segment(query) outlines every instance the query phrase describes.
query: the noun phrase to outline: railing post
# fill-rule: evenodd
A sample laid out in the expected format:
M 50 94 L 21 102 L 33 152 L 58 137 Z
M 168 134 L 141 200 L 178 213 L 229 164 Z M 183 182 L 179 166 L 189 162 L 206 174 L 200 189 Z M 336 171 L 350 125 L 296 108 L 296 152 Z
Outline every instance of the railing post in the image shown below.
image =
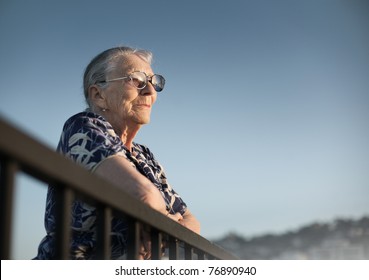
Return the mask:
M 177 239 L 172 236 L 169 236 L 169 259 L 172 260 L 178 260 L 179 258 L 179 247 Z
M 202 250 L 198 250 L 197 252 L 198 260 L 204 260 L 205 259 L 205 255 L 203 251 Z
M 215 260 L 216 258 L 212 255 L 207 255 L 207 259 L 210 260 Z
M 0 230 L 1 254 L 1 259 L 4 260 L 10 259 L 11 234 L 13 213 L 14 191 L 15 175 L 18 170 L 18 166 L 14 161 L 8 160 L 1 158 L 0 165 L 0 193 L 1 221 L 2 229 Z
M 111 208 L 105 206 L 99 205 L 96 210 L 97 212 L 97 242 L 96 259 L 104 259 L 106 260 L 111 259 L 111 222 L 112 214 Z
M 55 252 L 55 259 L 65 260 L 70 258 L 70 247 L 71 225 L 71 211 L 73 199 L 74 194 L 70 188 L 66 186 L 59 185 L 55 187 L 56 195 L 56 218 L 55 241 L 56 245 Z
M 140 232 L 141 228 L 140 223 L 136 220 L 130 217 L 126 220 L 128 220 L 128 226 L 127 251 L 127 259 L 130 260 L 135 260 L 139 259 L 140 247 Z
M 159 260 L 161 259 L 162 251 L 162 234 L 156 229 L 152 228 L 151 231 L 151 259 L 154 260 Z
M 185 260 L 192 260 L 193 258 L 193 250 L 192 246 L 188 245 L 190 244 L 185 243 L 185 248 L 184 246 L 185 252 Z

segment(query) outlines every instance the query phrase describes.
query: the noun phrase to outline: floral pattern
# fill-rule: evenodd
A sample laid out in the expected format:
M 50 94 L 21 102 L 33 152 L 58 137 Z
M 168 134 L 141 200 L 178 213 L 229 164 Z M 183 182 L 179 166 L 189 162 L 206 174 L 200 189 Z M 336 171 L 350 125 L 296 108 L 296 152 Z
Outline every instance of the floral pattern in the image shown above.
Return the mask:
M 135 168 L 150 180 L 158 189 L 161 193 L 166 203 L 167 209 L 172 214 L 179 212 L 183 215 L 187 208 L 183 200 L 172 188 L 169 184 L 163 168 L 155 158 L 151 151 L 145 146 L 133 142 L 132 153 L 126 148 L 120 139 L 115 133 L 113 127 L 102 116 L 86 111 L 73 116 L 65 123 L 57 149 L 57 151 L 72 159 L 92 172 L 100 162 L 109 157 L 115 155 L 123 156 L 131 162 L 133 168 Z M 70 254 L 72 259 L 90 259 L 94 258 L 96 242 L 96 209 L 83 201 L 77 200 L 73 203 L 71 220 L 72 234 L 71 249 Z M 45 227 L 47 234 L 41 242 L 38 249 L 38 253 L 35 259 L 53 259 L 55 248 L 55 203 L 56 199 L 54 186 L 49 185 L 46 201 L 45 222 Z M 127 242 L 127 224 L 122 220 L 118 218 L 113 218 L 111 229 L 111 255 L 112 259 L 121 258 L 126 252 Z

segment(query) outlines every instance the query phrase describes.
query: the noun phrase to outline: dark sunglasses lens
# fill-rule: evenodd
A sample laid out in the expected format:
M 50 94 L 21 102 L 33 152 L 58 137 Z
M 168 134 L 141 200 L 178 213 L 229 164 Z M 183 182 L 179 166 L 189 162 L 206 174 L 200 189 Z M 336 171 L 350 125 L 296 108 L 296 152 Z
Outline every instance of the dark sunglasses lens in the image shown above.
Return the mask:
M 165 80 L 163 76 L 155 74 L 155 75 L 152 76 L 151 82 L 157 92 L 159 92 L 163 90 L 165 84 Z
M 141 89 L 145 87 L 146 85 L 146 75 L 144 73 L 140 72 L 135 72 L 130 75 L 133 85 L 139 89 Z

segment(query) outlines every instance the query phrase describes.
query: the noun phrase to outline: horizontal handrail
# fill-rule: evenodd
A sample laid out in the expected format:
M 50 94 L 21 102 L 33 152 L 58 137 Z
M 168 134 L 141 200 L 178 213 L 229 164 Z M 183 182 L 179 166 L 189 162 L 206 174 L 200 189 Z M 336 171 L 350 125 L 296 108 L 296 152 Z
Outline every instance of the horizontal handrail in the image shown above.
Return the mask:
M 60 186 L 67 186 L 78 196 L 95 205 L 105 205 L 116 211 L 136 220 L 185 243 L 191 246 L 196 250 L 202 251 L 211 258 L 222 259 L 235 259 L 236 257 L 197 234 L 177 223 L 151 208 L 117 186 L 110 183 L 85 169 L 69 159 L 47 147 L 14 127 L 0 117 L 0 158 L 5 159 L 10 159 L 17 163 L 18 169 L 44 182 L 54 184 Z M 3 221 L 6 217 L 2 218 L 1 223 L 3 229 Z M 1 242 L 9 242 L 9 240 L 1 240 Z

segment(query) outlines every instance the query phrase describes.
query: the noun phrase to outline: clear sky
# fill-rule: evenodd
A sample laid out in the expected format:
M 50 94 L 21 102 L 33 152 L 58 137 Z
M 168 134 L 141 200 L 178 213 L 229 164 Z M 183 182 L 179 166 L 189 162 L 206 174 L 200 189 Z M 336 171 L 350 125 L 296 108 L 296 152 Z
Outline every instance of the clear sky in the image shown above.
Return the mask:
M 0 115 L 53 149 L 57 144 L 64 121 L 70 116 L 85 109 L 82 91 L 82 76 L 85 67 L 96 54 L 112 46 L 126 45 L 148 49 L 154 53 L 153 70 L 165 76 L 167 81 L 166 89 L 159 95 L 152 117 L 152 122 L 141 130 L 135 141 L 149 146 L 166 170 L 170 182 L 201 222 L 203 235 L 210 239 L 220 237 L 229 232 L 235 232 L 249 237 L 258 234 L 284 232 L 315 221 L 326 221 L 339 217 L 358 218 L 369 213 L 369 1 L 318 0 L 300 1 L 295 0 L 183 1 L 102 1 L 0 0 Z M 17 185 L 14 258 L 28 259 L 35 256 L 38 243 L 44 235 L 43 220 L 46 185 L 20 175 Z

